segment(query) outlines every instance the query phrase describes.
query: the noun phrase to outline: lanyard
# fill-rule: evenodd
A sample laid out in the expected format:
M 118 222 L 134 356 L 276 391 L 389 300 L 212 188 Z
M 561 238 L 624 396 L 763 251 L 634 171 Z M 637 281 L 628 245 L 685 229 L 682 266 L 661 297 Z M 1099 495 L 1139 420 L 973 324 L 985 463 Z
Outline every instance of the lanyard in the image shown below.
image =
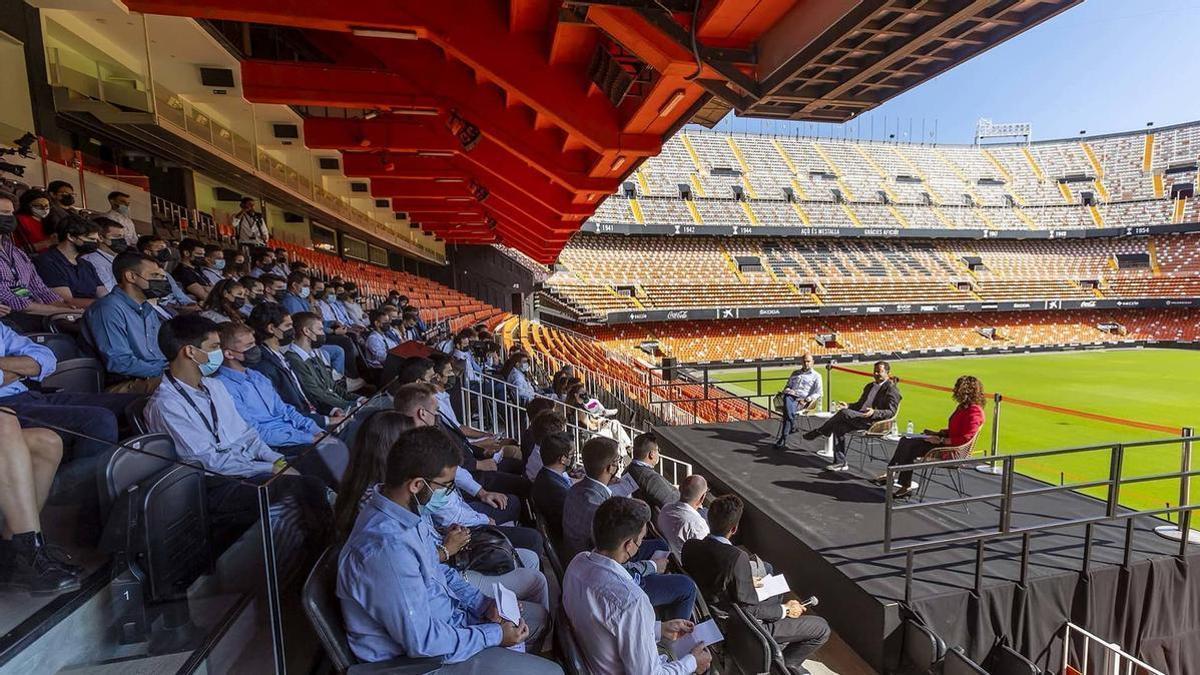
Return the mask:
M 213 438 L 217 446 L 217 451 L 221 453 L 221 441 L 217 431 L 219 427 L 219 419 L 215 404 L 210 395 L 209 403 L 212 420 L 211 422 L 204 416 L 191 397 L 180 385 L 171 373 L 167 372 L 166 377 L 201 419 Z

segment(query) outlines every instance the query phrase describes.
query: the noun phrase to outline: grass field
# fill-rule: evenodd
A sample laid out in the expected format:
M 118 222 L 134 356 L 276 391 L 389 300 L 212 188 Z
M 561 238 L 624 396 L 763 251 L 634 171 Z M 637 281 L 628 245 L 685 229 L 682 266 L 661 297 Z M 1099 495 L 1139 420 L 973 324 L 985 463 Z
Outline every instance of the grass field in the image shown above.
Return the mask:
M 910 419 L 916 428 L 943 428 L 954 405 L 946 392 L 920 387 L 917 382 L 951 387 L 958 376 L 970 373 L 981 379 L 988 393 L 1095 414 L 1178 429 L 1185 426 L 1200 428 L 1200 412 L 1195 391 L 1200 379 L 1200 351 L 1147 349 L 904 360 L 893 363 L 893 374 L 901 378 L 902 401 L 898 422 L 902 432 Z M 1006 401 L 1001 404 L 998 452 L 1002 454 L 1165 438 L 1179 434 L 1169 433 L 1040 409 Z M 1024 460 L 1018 464 L 1018 471 L 1047 481 L 1072 483 L 1108 477 L 1110 452 L 1094 451 L 1060 457 Z M 1179 445 L 1127 449 L 1122 477 L 1131 478 L 1180 469 Z M 1159 481 L 1123 486 L 1121 502 L 1137 509 L 1179 503 L 1179 481 Z M 840 371 L 833 371 L 832 400 L 854 401 L 858 396 L 868 377 Z M 754 370 L 714 371 L 711 376 L 724 382 L 723 387 L 740 395 L 755 395 Z M 763 370 L 762 392 L 772 394 L 782 388 L 792 368 Z M 993 406 L 989 400 L 986 425 L 975 451 L 984 452 L 991 447 Z M 1200 479 L 1193 482 L 1193 503 L 1200 502 Z M 846 365 L 867 373 L 871 364 Z M 1195 443 L 1194 452 L 1200 455 L 1200 443 Z

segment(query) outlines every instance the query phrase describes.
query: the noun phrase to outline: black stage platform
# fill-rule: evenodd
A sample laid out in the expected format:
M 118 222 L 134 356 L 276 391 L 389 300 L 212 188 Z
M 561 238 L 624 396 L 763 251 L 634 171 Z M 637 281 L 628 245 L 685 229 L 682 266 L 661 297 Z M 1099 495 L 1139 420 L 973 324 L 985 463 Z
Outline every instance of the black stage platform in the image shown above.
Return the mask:
M 1020 538 L 992 543 L 987 546 L 981 596 L 975 594 L 975 545 L 941 548 L 916 554 L 911 606 L 948 644 L 961 646 L 975 659 L 983 659 L 999 635 L 1007 635 L 1016 648 L 1056 671 L 1061 657 L 1056 637 L 1068 620 L 1118 643 L 1169 673 L 1184 673 L 1200 661 L 1200 551 L 1180 560 L 1177 546 L 1150 531 L 1165 521 L 1141 518 L 1135 525 L 1130 566 L 1123 568 L 1125 526 L 1095 526 L 1088 574 L 1083 575 L 1084 527 L 1066 529 L 1033 537 L 1026 587 L 1020 587 Z M 708 477 L 713 494 L 736 493 L 746 501 L 741 542 L 784 571 L 797 594 L 821 596 L 820 612 L 871 666 L 881 671 L 898 653 L 898 627 L 903 618 L 905 555 L 883 553 L 884 492 L 863 478 L 882 473 L 883 462 L 867 462 L 864 472 L 825 472 L 829 460 L 815 454 L 822 442 L 805 442 L 797 432 L 785 453 L 768 448 L 779 430 L 777 420 L 656 428 L 663 454 L 692 462 L 694 471 Z M 895 515 L 894 543 L 912 542 L 908 538 L 995 529 L 999 511 L 993 503 L 972 503 L 969 514 L 947 508 Z M 1014 503 L 1013 528 L 1104 513 L 1103 502 L 1074 493 L 1027 496 Z M 975 495 L 998 492 L 999 477 L 963 470 L 966 492 Z M 952 496 L 943 476 L 930 486 L 929 501 Z M 1015 491 L 1043 484 L 1031 479 L 1016 477 Z

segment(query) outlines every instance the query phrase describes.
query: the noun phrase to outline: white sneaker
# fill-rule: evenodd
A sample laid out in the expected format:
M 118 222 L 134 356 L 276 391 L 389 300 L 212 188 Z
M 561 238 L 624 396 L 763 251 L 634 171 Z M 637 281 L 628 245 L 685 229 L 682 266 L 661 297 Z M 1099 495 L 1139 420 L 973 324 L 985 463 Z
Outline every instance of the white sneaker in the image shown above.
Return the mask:
M 825 471 L 838 472 L 843 472 L 848 470 L 849 468 L 847 463 L 835 463 L 827 466 Z
M 833 451 L 828 449 L 824 448 L 816 452 L 817 455 L 824 458 L 831 459 L 834 457 Z

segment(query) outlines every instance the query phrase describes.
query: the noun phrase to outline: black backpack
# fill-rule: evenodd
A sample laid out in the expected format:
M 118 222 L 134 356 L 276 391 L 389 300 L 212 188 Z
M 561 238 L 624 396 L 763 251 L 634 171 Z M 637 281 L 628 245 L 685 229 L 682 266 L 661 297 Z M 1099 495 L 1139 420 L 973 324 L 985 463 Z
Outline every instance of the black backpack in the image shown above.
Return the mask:
M 471 537 L 469 543 L 456 554 L 454 564 L 459 571 L 474 571 L 487 576 L 496 576 L 505 574 L 514 570 L 521 566 L 520 560 L 512 544 L 499 527 L 488 525 L 483 525 L 471 528 Z

